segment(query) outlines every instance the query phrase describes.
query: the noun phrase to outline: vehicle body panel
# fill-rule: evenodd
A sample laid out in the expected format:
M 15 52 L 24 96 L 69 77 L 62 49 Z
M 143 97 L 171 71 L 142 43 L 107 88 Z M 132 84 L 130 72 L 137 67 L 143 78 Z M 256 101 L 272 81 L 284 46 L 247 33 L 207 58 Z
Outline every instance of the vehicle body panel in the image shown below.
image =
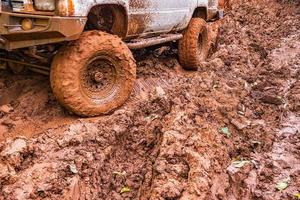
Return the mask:
M 169 32 L 184 29 L 187 25 L 193 13 L 190 11 L 195 9 L 197 5 L 197 1 L 193 0 L 184 0 L 186 1 L 178 0 L 159 0 L 161 1 L 153 0 L 145 0 L 147 1 L 139 0 L 130 0 L 129 9 L 129 23 L 128 36 L 136 36 L 144 33 L 154 33 Z
M 62 41 L 75 40 L 81 35 L 77 33 L 84 31 L 84 25 L 87 21 L 87 17 L 92 7 L 102 5 L 117 5 L 123 7 L 126 20 L 126 30 L 123 39 L 128 40 L 134 38 L 146 37 L 162 34 L 176 32 L 184 30 L 188 25 L 197 7 L 204 8 L 207 13 L 206 16 L 211 17 L 209 13 L 215 13 L 218 9 L 218 0 L 58 0 L 56 4 L 56 10 L 52 12 L 54 6 L 49 2 L 52 0 L 40 0 L 46 3 L 38 5 L 39 9 L 38 11 L 32 0 L 15 0 L 14 2 L 23 3 L 23 6 L 4 11 L 2 5 L 2 12 L 0 9 L 0 48 L 9 48 L 9 49 L 26 47 L 26 46 L 34 44 L 38 45 L 47 43 L 52 43 Z M 20 29 L 20 20 L 26 18 L 36 20 L 36 18 L 41 18 L 45 19 L 43 23 L 44 28 L 36 26 L 34 30 L 26 31 Z M 21 46 L 23 35 L 29 35 L 32 33 L 31 43 L 27 41 Z M 7 40 L 18 41 L 18 44 L 12 45 L 3 44 L 3 41 L 10 42 Z M 59 25 L 60 18 L 63 23 Z M 67 24 L 71 25 L 68 27 L 63 27 Z M 49 12 L 45 12 L 45 8 L 49 10 Z M 39 40 L 42 36 L 43 41 Z M 7 9 L 7 5 L 3 7 Z
M 0 29 L 0 48 L 8 50 L 38 45 L 55 43 L 65 41 L 69 41 L 78 39 L 83 31 L 86 22 L 86 18 L 82 17 L 67 17 L 47 16 L 33 15 L 25 14 L 26 18 L 29 18 L 35 21 L 40 26 L 36 26 L 33 30 L 26 31 L 22 30 L 19 26 L 16 26 L 20 20 L 24 18 L 24 14 L 5 12 L 1 12 L 0 22 L 1 26 Z
M 176 31 L 184 29 L 188 24 L 193 14 L 194 10 L 198 7 L 208 7 L 208 0 L 140 0 L 97 0 L 93 1 L 79 0 L 73 0 L 74 9 L 72 11 L 68 11 L 66 15 L 75 16 L 87 16 L 91 8 L 96 5 L 114 4 L 121 5 L 126 11 L 127 16 L 128 20 L 128 28 L 127 37 L 140 36 L 144 36 L 150 34 L 166 32 Z M 66 1 L 64 1 L 64 6 L 66 7 Z
M 158 12 L 160 9 L 165 9 L 168 7 L 175 8 L 179 8 L 180 10 L 180 5 L 188 5 L 190 10 L 193 12 L 196 7 L 208 7 L 209 1 L 211 6 L 217 6 L 217 0 L 72 0 L 73 9 L 74 10 L 67 15 L 72 16 L 87 16 L 88 13 L 92 7 L 96 5 L 115 4 L 123 6 L 127 12 L 128 13 L 133 13 L 129 10 L 131 9 L 140 10 L 140 11 L 146 9 L 148 6 L 150 10 L 151 9 L 155 8 Z M 62 6 L 69 7 L 68 5 L 72 1 L 68 0 L 61 0 L 59 1 Z

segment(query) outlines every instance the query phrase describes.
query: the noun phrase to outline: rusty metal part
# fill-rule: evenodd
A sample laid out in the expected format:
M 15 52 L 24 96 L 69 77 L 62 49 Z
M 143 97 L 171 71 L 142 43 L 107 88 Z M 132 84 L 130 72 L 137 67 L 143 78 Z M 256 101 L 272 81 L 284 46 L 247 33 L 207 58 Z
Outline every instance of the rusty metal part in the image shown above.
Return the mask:
M 8 62 L 7 65 L 15 74 L 23 74 L 21 73 L 25 71 L 25 66 L 23 65 L 12 62 Z
M 86 16 L 88 15 L 88 11 L 85 15 L 76 14 L 74 13 L 75 5 L 80 5 L 77 7 L 85 7 L 84 3 L 87 1 L 85 0 L 82 2 L 73 2 L 73 0 L 58 0 L 57 5 L 57 11 L 58 15 L 63 16 Z M 97 5 L 95 1 L 94 0 L 94 4 Z M 90 10 L 92 6 L 88 8 Z
M 32 46 L 25 50 L 23 50 L 24 54 L 32 58 L 34 58 L 38 60 L 38 61 L 42 63 L 46 63 L 48 62 L 48 58 L 41 56 L 37 54 L 38 52 L 37 46 Z
M 12 50 L 14 49 L 27 47 L 45 44 L 48 44 L 65 41 L 75 40 L 79 38 L 84 28 L 86 21 L 86 17 L 68 17 L 46 16 L 23 14 L 7 12 L 1 12 L 0 19 L 0 24 L 3 24 L 0 27 L 0 33 L 2 42 L 0 42 L 0 49 Z M 21 28 L 20 23 L 22 20 L 27 18 L 30 19 L 34 22 L 34 28 L 30 30 L 26 31 Z
M 49 67 L 41 66 L 33 64 L 20 61 L 17 61 L 12 59 L 0 58 L 0 61 L 5 61 L 3 62 L 11 63 L 19 65 L 21 65 L 28 68 L 30 70 L 34 72 L 49 76 L 50 74 L 50 69 Z
M 132 40 L 126 45 L 131 49 L 138 49 L 147 47 L 160 44 L 166 43 L 168 42 L 180 40 L 183 36 L 184 35 L 177 33 L 179 34 L 170 34 L 162 35 L 157 37 L 153 37 L 145 39 L 138 39 Z
M 50 68 L 49 67 L 37 65 L 25 62 L 13 60 L 13 59 L 4 58 L 0 58 L 0 61 L 10 62 L 18 64 L 27 66 L 33 68 L 46 71 L 50 71 Z
M 49 73 L 51 72 L 42 70 L 35 68 L 28 67 L 30 68 L 28 69 L 34 72 L 42 74 L 48 76 L 51 74 Z

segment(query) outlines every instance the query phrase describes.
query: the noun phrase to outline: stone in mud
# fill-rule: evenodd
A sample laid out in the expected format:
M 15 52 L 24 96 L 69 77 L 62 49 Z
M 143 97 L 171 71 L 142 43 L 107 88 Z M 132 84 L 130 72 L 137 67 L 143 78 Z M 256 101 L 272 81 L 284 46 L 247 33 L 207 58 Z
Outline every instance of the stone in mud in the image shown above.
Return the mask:
M 3 114 L 7 114 L 13 111 L 13 107 L 12 107 L 8 104 L 6 105 L 2 105 L 0 108 L 0 112 L 5 113 Z
M 0 163 L 0 180 L 6 177 L 9 172 L 8 170 L 8 166 L 4 164 Z
M 58 145 L 62 148 L 67 146 L 71 144 L 74 145 L 82 143 L 84 139 L 83 136 L 84 135 L 83 133 L 86 128 L 83 123 L 78 123 L 70 125 L 69 129 L 64 132 L 63 137 L 60 138 L 56 140 Z
M 268 55 L 268 53 L 265 48 L 260 45 L 255 43 L 251 43 L 250 46 L 255 50 L 253 51 L 259 52 L 260 55 L 262 59 L 265 59 Z
M 162 87 L 159 86 L 155 88 L 156 92 L 156 95 L 161 98 L 164 98 L 166 94 Z
M 240 171 L 240 169 L 233 166 L 234 165 L 229 165 L 226 170 L 229 175 L 233 175 Z
M 263 98 L 262 96 L 260 100 L 264 103 L 270 104 L 279 105 L 283 104 L 283 102 L 282 98 L 278 96 L 268 95 L 267 94 L 263 96 Z
M 265 127 L 266 125 L 266 124 L 265 120 L 254 120 L 251 122 L 251 126 L 255 127 L 256 126 L 260 126 Z
M 23 138 L 17 138 L 17 139 L 8 144 L 1 153 L 0 155 L 3 156 L 3 157 L 12 155 L 23 152 L 26 149 L 27 145 L 27 140 Z
M 245 120 L 240 121 L 236 119 L 232 119 L 231 122 L 238 130 L 242 130 L 249 126 L 251 123 L 250 121 L 243 119 Z
M 6 119 L 2 121 L 1 124 L 2 125 L 8 128 L 8 129 L 12 129 L 15 125 L 15 123 L 10 119 Z

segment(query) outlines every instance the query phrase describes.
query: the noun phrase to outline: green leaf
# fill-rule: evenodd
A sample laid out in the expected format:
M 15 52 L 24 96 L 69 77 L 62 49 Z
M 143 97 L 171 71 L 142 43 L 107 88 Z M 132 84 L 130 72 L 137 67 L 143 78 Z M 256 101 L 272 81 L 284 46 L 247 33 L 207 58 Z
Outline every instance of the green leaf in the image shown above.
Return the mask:
M 120 192 L 121 193 L 126 193 L 131 191 L 129 187 L 123 187 Z
M 246 160 L 243 160 L 239 161 L 235 161 L 232 163 L 235 168 L 241 168 L 245 166 L 245 165 L 250 163 L 251 162 Z
M 231 134 L 228 127 L 222 127 L 220 130 L 221 133 L 227 136 L 227 138 L 230 138 L 231 136 Z
M 293 196 L 297 199 L 300 199 L 300 193 L 296 194 Z
M 277 190 L 282 191 L 284 190 L 289 186 L 287 181 L 282 181 L 278 183 L 277 182 L 276 188 Z

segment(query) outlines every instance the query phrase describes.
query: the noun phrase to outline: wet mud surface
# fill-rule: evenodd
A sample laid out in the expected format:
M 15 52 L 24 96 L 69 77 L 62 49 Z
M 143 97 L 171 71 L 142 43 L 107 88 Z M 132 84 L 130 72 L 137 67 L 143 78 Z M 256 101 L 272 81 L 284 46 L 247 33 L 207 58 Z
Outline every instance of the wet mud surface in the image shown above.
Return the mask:
M 0 200 L 53 199 L 110 199 L 114 200 L 123 199 L 198 199 L 258 199 L 266 200 L 297 199 L 295 195 L 300 193 L 300 59 L 300 4 L 296 1 L 242 1 L 234 4 L 221 23 L 211 25 L 220 27 L 218 42 L 204 66 L 196 72 L 183 71 L 177 61 L 176 49 L 168 47 L 152 50 L 135 51 L 135 56 L 138 63 L 138 81 L 130 100 L 121 108 L 110 115 L 93 118 L 79 118 L 73 115 L 60 106 L 52 94 L 48 78 L 32 73 L 24 75 L 14 75 L 8 70 L 1 70 L 0 78 Z

